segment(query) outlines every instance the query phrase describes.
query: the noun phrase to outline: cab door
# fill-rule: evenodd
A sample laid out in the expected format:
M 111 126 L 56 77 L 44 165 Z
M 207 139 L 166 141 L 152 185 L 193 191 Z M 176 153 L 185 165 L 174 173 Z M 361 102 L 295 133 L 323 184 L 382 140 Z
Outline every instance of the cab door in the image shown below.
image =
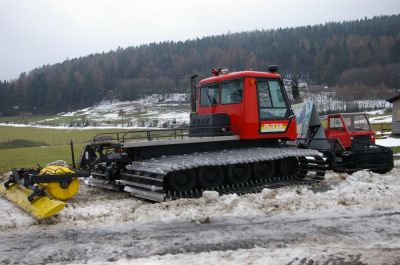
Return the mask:
M 350 141 L 349 133 L 346 127 L 342 116 L 340 115 L 333 115 L 328 117 L 328 127 L 325 132 L 326 132 L 326 136 L 329 138 L 337 138 L 343 146 L 346 149 L 350 148 L 351 144 L 351 139 Z

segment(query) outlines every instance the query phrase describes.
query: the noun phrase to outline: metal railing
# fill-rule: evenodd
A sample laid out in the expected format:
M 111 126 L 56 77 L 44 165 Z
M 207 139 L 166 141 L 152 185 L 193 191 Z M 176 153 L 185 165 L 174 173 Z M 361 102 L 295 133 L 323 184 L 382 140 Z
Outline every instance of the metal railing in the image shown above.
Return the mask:
M 191 127 L 168 129 L 142 130 L 127 131 L 121 132 L 100 133 L 95 135 L 93 139 L 93 143 L 107 141 L 118 142 L 123 143 L 127 141 L 136 141 L 146 140 L 148 141 L 164 139 L 182 139 L 190 137 L 202 137 L 206 136 L 210 137 L 217 136 L 227 136 L 240 134 L 238 128 L 234 126 L 208 126 L 206 127 Z

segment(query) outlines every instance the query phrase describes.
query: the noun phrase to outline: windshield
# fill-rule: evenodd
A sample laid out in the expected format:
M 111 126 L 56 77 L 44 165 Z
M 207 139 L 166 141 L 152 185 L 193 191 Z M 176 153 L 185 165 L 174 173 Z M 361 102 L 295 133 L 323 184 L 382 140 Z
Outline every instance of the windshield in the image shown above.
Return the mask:
M 258 79 L 257 82 L 258 98 L 259 106 L 260 120 L 282 119 L 286 117 L 288 109 L 286 103 L 281 86 L 280 81 L 276 80 Z
M 232 104 L 239 103 L 242 101 L 243 93 L 243 81 L 242 79 L 239 79 L 235 80 L 225 81 L 221 83 L 221 104 Z
M 343 118 L 349 131 L 353 132 L 358 131 L 363 131 L 372 130 L 372 129 L 365 114 L 358 114 L 354 115 L 343 115 Z
M 219 89 L 217 84 L 210 84 L 201 87 L 200 104 L 202 107 L 215 105 L 219 104 Z

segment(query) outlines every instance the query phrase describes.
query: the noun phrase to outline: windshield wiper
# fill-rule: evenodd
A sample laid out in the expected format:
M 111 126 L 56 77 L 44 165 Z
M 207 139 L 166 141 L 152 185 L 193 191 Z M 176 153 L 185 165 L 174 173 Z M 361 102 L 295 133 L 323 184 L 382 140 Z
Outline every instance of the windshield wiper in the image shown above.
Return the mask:
M 212 106 L 211 98 L 208 92 L 208 91 L 207 87 L 205 90 L 207 98 L 208 98 L 209 104 L 208 106 Z

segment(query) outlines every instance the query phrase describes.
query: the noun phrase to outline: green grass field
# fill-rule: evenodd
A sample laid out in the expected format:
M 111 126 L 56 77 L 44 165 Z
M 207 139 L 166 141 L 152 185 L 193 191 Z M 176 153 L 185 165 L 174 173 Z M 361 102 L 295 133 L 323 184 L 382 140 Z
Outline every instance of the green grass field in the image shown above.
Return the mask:
M 71 138 L 76 143 L 74 147 L 76 162 L 78 159 L 85 142 L 90 142 L 93 137 L 98 133 L 103 132 L 109 132 L 122 131 L 124 130 L 108 129 L 72 130 L 50 129 L 43 129 L 24 127 L 6 127 L 0 126 L 0 172 L 6 172 L 12 168 L 29 167 L 35 167 L 38 162 L 42 166 L 51 161 L 62 159 L 71 164 L 71 155 L 69 143 Z
M 83 130 L 75 129 L 44 129 L 40 128 L 20 127 L 16 127 L 0 126 L 0 146 L 5 143 L 10 141 L 19 139 L 28 140 L 32 141 L 39 142 L 52 146 L 53 145 L 58 145 L 69 144 L 71 138 L 75 143 L 82 143 L 91 141 L 96 134 L 106 132 L 126 131 L 128 130 L 116 129 L 81 129 Z
M 84 144 L 90 142 L 97 133 L 101 133 L 121 131 L 128 131 L 120 129 L 90 129 L 86 130 L 58 129 L 48 129 L 24 127 L 20 127 L 0 126 L 0 172 L 5 172 L 13 168 L 28 167 L 35 167 L 38 163 L 42 166 L 49 162 L 61 159 L 71 163 L 71 156 L 69 143 L 71 138 L 75 144 L 75 156 L 77 162 Z M 385 130 L 391 130 L 391 124 L 374 124 L 373 126 L 376 131 Z M 399 148 L 394 148 L 395 153 L 400 152 Z M 322 125 L 325 125 L 324 120 Z
M 37 163 L 44 167 L 48 163 L 57 160 L 63 160 L 71 164 L 72 162 L 71 158 L 70 145 L 59 145 L 57 146 L 29 147 L 25 148 L 5 149 L 0 150 L 0 172 L 6 172 L 12 168 L 31 167 L 36 167 Z M 83 144 L 79 144 L 74 146 L 75 156 L 76 161 L 78 160 Z

